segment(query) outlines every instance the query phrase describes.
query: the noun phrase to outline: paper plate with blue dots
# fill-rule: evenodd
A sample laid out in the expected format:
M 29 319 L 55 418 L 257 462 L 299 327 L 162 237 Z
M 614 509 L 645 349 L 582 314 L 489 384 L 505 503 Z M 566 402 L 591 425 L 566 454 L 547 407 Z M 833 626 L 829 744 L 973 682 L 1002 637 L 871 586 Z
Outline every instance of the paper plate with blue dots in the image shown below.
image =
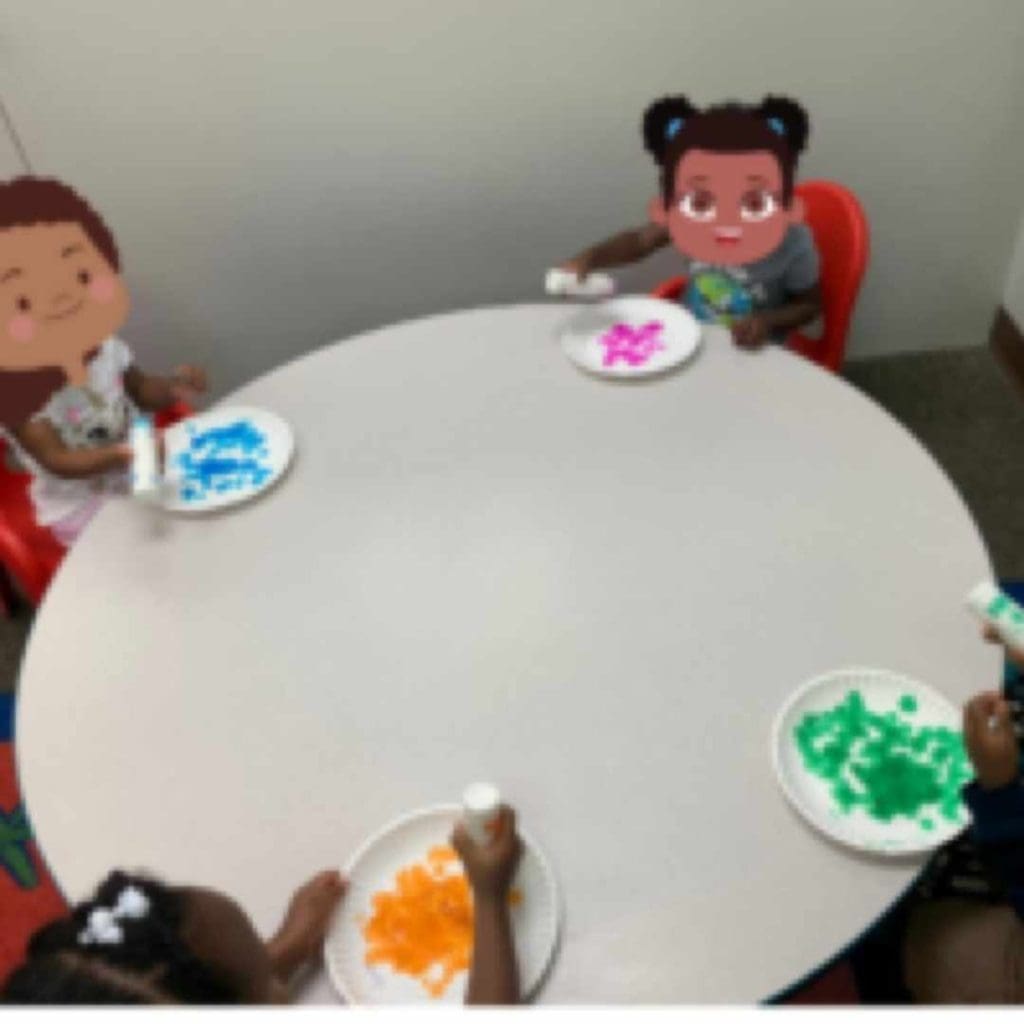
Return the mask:
M 251 500 L 271 487 L 286 471 L 294 452 L 294 438 L 291 428 L 278 416 L 265 410 L 237 406 L 218 408 L 178 423 L 165 433 L 165 483 L 163 503 L 168 510 L 184 512 L 207 512 Z

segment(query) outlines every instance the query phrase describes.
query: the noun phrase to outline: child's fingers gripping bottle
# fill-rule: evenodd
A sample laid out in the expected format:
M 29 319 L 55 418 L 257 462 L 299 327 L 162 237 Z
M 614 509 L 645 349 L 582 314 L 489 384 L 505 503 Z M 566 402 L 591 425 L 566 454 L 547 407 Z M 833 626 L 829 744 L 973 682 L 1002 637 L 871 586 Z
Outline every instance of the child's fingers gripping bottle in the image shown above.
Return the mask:
M 475 783 L 466 788 L 463 795 L 463 823 L 470 838 L 479 845 L 487 845 L 496 838 L 495 833 L 500 821 L 501 799 L 498 789 L 489 783 Z
M 1016 650 L 1024 651 L 1024 609 L 994 585 L 988 582 L 982 582 L 972 589 L 967 598 L 968 607 L 996 632 L 1005 645 Z

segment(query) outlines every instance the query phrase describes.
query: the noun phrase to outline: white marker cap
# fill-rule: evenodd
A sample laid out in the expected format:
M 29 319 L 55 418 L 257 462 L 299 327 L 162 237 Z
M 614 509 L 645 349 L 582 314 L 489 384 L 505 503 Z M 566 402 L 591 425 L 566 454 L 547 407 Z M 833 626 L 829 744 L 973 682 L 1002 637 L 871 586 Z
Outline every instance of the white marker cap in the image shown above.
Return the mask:
M 615 280 L 607 274 L 599 273 L 592 273 L 581 282 L 574 282 L 568 294 L 584 297 L 597 298 L 609 297 L 615 293 Z
M 478 782 L 467 787 L 463 794 L 463 820 L 466 829 L 473 841 L 481 845 L 487 845 L 493 838 L 487 829 L 497 818 L 500 811 L 501 801 L 499 790 L 493 784 Z
M 545 291 L 552 296 L 565 294 L 568 287 L 572 284 L 574 277 L 571 273 L 561 268 L 552 268 L 547 271 L 545 278 Z
M 985 581 L 975 586 L 968 594 L 966 600 L 967 606 L 979 616 L 984 619 L 988 619 L 988 610 L 993 601 L 1000 595 L 1000 591 L 992 582 Z

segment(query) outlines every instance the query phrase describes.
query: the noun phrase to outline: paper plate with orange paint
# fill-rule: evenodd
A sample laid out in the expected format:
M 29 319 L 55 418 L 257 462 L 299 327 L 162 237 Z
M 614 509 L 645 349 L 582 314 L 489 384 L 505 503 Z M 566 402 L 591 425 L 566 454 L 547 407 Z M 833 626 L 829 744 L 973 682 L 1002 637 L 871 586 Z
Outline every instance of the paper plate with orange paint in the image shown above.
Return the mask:
M 364 844 L 345 870 L 350 887 L 325 943 L 325 960 L 334 986 L 347 1002 L 355 1004 L 431 1004 L 462 1003 L 465 995 L 472 944 L 472 896 L 458 859 L 448 842 L 461 809 L 454 805 L 421 810 L 390 824 Z M 536 844 L 520 830 L 525 849 L 510 894 L 513 931 L 524 998 L 535 992 L 546 974 L 558 946 L 559 896 L 552 870 Z

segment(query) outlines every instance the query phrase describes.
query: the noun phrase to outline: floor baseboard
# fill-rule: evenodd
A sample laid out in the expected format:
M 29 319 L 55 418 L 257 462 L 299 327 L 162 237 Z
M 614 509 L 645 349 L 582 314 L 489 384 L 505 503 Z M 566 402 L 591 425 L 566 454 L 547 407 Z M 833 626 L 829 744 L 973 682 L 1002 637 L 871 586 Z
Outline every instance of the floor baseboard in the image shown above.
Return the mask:
M 995 357 L 1020 390 L 1024 393 L 1024 332 L 1004 307 L 1000 306 L 997 311 L 990 332 L 989 343 Z

